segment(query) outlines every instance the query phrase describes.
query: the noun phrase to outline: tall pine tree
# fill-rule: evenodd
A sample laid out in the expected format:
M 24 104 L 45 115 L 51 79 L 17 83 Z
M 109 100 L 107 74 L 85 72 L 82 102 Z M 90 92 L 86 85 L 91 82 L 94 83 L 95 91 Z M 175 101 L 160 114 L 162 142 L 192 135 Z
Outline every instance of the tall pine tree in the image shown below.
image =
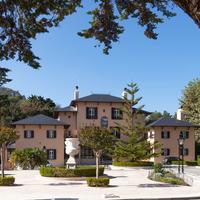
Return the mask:
M 148 130 L 145 126 L 145 122 L 137 120 L 137 116 L 141 114 L 141 109 L 145 106 L 139 106 L 137 109 L 136 107 L 142 98 L 143 97 L 136 98 L 136 95 L 139 90 L 139 89 L 136 83 L 130 83 L 126 89 L 126 95 L 124 95 L 124 104 L 122 110 L 125 121 L 125 123 L 118 123 L 118 127 L 119 127 L 122 134 L 126 136 L 126 139 L 122 140 L 120 140 L 116 143 L 116 147 L 114 152 L 114 156 L 115 160 L 120 161 L 134 161 L 145 160 L 158 155 L 154 153 L 153 154 L 153 149 L 157 148 L 160 146 L 157 142 L 152 145 L 147 140 L 146 133 L 147 135 Z

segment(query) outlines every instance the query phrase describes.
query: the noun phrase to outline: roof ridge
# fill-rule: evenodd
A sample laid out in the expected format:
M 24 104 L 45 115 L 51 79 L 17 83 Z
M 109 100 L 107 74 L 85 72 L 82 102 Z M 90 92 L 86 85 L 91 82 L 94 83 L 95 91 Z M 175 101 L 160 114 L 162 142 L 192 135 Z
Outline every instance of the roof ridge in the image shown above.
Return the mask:
M 162 117 L 157 120 L 156 120 L 148 125 L 147 126 L 147 127 L 158 126 L 172 126 L 179 127 L 177 126 L 182 127 L 180 126 L 185 127 L 199 127 L 198 125 L 194 125 L 193 123 L 187 121 L 181 120 L 179 120 L 173 117 L 168 117 L 164 116 Z
M 54 125 L 65 125 L 66 123 L 64 122 L 49 116 L 39 113 L 40 114 L 37 114 L 33 116 L 29 116 L 23 119 L 16 121 L 12 123 L 13 125 L 22 124 L 41 124 L 46 125 L 44 124 L 48 125 L 46 124 L 51 125 L 51 124 Z

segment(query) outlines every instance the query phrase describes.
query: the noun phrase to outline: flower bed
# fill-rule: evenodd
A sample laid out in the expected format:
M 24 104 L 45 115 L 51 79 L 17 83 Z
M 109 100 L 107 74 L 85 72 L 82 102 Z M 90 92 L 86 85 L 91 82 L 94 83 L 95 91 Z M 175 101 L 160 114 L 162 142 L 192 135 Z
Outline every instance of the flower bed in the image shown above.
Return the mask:
M 183 179 L 178 177 L 174 174 L 171 172 L 165 170 L 161 164 L 155 164 L 154 166 L 154 170 L 149 174 L 148 178 L 151 180 L 160 182 L 169 183 L 175 185 L 183 185 L 187 186 L 188 185 Z

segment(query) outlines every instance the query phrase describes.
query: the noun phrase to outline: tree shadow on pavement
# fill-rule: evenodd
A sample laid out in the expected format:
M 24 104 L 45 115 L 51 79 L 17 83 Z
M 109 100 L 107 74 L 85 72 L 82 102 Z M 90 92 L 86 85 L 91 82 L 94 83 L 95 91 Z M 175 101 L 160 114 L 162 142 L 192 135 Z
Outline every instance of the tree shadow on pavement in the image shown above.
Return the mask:
M 54 198 L 48 199 L 50 198 L 46 199 L 32 199 L 35 200 L 79 200 L 79 198 Z
M 139 184 L 138 187 L 145 188 L 159 187 L 161 188 L 164 187 L 180 187 L 178 185 L 166 184 Z
M 105 174 L 102 176 L 100 177 L 106 177 L 111 179 L 118 178 L 126 178 L 127 176 L 118 175 L 114 176 L 109 175 Z
M 70 182 L 66 183 L 53 183 L 47 184 L 45 185 L 56 186 L 60 186 L 73 185 L 82 185 L 85 183 L 73 182 Z

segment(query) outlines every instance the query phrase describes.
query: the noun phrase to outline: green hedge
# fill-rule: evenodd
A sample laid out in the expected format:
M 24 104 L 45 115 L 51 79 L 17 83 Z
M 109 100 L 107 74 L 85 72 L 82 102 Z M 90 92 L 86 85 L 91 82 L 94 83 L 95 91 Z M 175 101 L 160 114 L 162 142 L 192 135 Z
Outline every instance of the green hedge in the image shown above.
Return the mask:
M 12 176 L 6 176 L 4 177 L 0 176 L 0 186 L 10 186 L 14 184 L 15 180 L 16 179 Z
M 171 164 L 176 165 L 178 165 L 179 163 L 179 161 L 172 161 Z M 182 161 L 180 159 L 180 165 L 181 163 L 182 165 Z M 184 161 L 184 166 L 186 163 L 186 161 Z
M 197 161 L 184 161 L 184 165 L 192 166 L 196 166 L 197 165 Z M 177 165 L 179 164 L 179 162 L 177 161 L 172 161 L 172 164 Z M 180 164 L 181 166 L 182 162 L 182 161 L 180 161 Z
M 92 167 L 79 167 L 75 169 L 70 169 L 55 167 L 42 167 L 40 168 L 40 172 L 41 176 L 50 177 L 86 177 L 95 176 L 96 174 L 96 167 L 90 166 Z M 99 175 L 102 176 L 104 172 L 104 167 L 101 166 L 99 169 Z
M 115 166 L 121 166 L 132 167 L 147 166 L 153 166 L 154 163 L 149 161 L 137 161 L 133 162 L 113 162 L 112 165 Z
M 109 185 L 109 178 L 100 178 L 96 179 L 98 178 L 89 177 L 87 178 L 86 179 L 88 186 L 93 187 L 108 187 Z
M 200 155 L 197 155 L 197 163 L 199 167 L 200 165 Z
M 197 166 L 197 161 L 186 161 L 186 163 L 185 161 L 186 165 L 191 166 Z

